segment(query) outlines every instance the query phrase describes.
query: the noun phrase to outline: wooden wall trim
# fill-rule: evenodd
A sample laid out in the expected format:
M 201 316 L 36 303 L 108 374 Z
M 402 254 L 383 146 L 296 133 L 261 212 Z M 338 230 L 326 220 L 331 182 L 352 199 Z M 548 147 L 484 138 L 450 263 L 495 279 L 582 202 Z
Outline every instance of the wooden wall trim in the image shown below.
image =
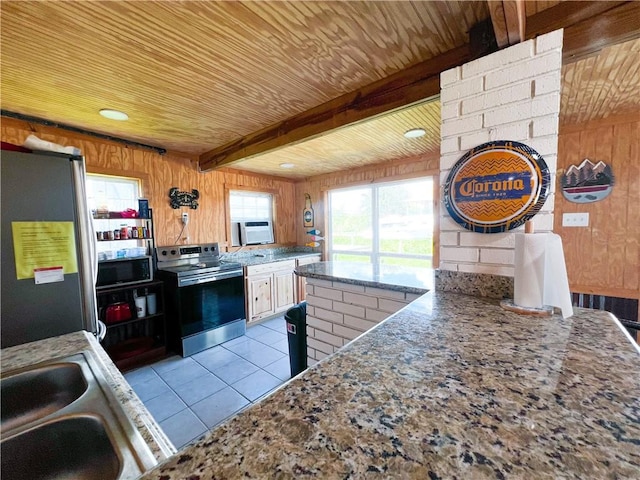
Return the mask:
M 581 285 L 576 285 L 570 284 L 570 291 L 574 293 L 579 293 L 586 294 L 607 296 L 632 299 L 640 299 L 640 291 L 627 289 L 605 288 Z
M 104 175 L 127 178 L 135 178 L 140 180 L 143 199 L 146 193 L 150 185 L 150 178 L 147 173 L 139 171 L 122 171 L 117 169 L 100 167 L 91 165 L 86 165 L 86 170 L 88 174 L 93 174 Z
M 345 177 L 353 173 L 357 173 L 367 175 L 382 170 L 390 168 L 404 168 L 424 162 L 426 168 L 421 170 L 422 173 L 423 171 L 439 173 L 439 153 L 427 156 L 422 155 L 418 156 L 391 160 L 380 163 L 368 165 L 364 167 L 360 167 L 309 177 L 297 183 L 314 182 L 322 182 L 329 181 L 336 178 Z
M 626 114 L 606 117 L 606 118 L 594 120 L 586 123 L 576 124 L 568 124 L 560 125 L 559 132 L 560 135 L 574 133 L 589 130 L 597 129 L 608 126 L 625 123 L 640 122 L 640 111 Z
M 440 198 L 441 194 L 440 187 L 440 178 L 439 173 L 434 175 L 433 176 L 433 203 L 434 227 L 433 235 L 432 268 L 434 269 L 439 268 L 439 263 L 440 241 L 439 237 L 440 229 L 440 211 L 441 205 Z
M 390 182 L 394 182 L 419 178 L 428 177 L 430 176 L 435 178 L 439 176 L 439 171 L 433 170 L 426 170 L 422 171 L 404 174 L 400 174 L 359 181 L 354 181 L 321 186 L 320 189 L 323 193 L 332 190 L 361 186 L 362 185 L 369 185 Z
M 243 176 L 255 176 L 265 180 L 280 182 L 296 183 L 296 180 L 289 178 L 282 177 L 274 175 L 270 175 L 259 173 L 255 173 L 247 170 L 243 170 L 227 167 L 223 167 L 216 170 L 219 172 L 233 174 Z M 206 173 L 205 171 L 201 173 Z

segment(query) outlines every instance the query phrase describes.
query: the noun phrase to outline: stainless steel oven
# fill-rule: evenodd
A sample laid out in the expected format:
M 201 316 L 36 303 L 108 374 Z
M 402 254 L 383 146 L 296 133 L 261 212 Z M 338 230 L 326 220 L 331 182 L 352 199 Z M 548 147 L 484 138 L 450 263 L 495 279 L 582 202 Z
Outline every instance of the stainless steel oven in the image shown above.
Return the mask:
M 237 263 L 220 261 L 218 243 L 156 248 L 157 260 L 157 278 L 164 280 L 167 309 L 167 329 L 171 347 L 178 353 L 185 357 L 245 334 L 246 328 L 243 267 Z

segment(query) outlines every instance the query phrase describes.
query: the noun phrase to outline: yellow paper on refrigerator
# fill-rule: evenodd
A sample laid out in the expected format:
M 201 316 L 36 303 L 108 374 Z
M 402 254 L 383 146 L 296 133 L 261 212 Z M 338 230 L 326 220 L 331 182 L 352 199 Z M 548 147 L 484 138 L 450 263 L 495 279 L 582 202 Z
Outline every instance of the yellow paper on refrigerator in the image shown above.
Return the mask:
M 12 222 L 12 230 L 16 271 L 17 280 L 34 278 L 34 270 L 51 267 L 62 266 L 64 274 L 74 273 L 78 272 L 74 226 L 73 222 Z

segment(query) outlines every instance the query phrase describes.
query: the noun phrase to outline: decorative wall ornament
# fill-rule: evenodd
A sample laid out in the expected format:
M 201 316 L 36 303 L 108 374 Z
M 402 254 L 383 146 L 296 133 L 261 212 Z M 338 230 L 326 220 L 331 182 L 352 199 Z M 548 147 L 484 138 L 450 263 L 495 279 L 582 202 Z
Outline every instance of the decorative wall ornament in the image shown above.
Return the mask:
M 197 200 L 199 197 L 199 191 L 196 189 L 192 189 L 191 193 L 184 191 L 179 191 L 178 187 L 174 187 L 169 190 L 169 194 L 171 208 L 176 209 L 180 208 L 182 206 L 188 206 L 192 209 L 198 209 L 198 204 Z
M 515 141 L 493 141 L 475 147 L 460 158 L 449 173 L 444 189 L 444 203 L 451 217 L 464 228 L 479 233 L 495 233 L 504 232 L 518 227 L 538 213 L 544 203 L 549 192 L 550 182 L 549 170 L 543 158 L 529 146 Z
M 314 212 L 312 206 L 311 199 L 310 195 L 305 193 L 305 207 L 303 210 L 303 227 L 314 227 Z
M 614 177 L 610 166 L 602 161 L 599 161 L 595 164 L 586 158 L 579 166 L 571 165 L 566 171 L 561 179 L 561 184 L 563 196 L 570 202 L 579 203 L 590 203 L 602 200 L 608 196 L 611 192 L 614 184 Z

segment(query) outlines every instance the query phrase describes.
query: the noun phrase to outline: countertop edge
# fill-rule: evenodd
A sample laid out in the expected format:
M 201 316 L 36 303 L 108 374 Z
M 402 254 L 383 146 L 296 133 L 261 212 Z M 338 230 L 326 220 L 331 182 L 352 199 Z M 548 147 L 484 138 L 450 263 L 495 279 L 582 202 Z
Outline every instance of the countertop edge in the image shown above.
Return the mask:
M 358 272 L 352 276 L 345 273 L 335 271 L 332 265 L 349 265 L 349 262 L 340 262 L 327 261 L 299 266 L 293 271 L 297 276 L 347 284 L 351 285 L 362 286 L 366 288 L 375 288 L 388 290 L 417 295 L 422 295 L 432 290 L 430 282 L 416 281 L 417 277 L 411 277 L 411 275 L 402 275 L 395 272 L 391 275 L 396 278 L 389 278 L 394 282 L 363 278 L 366 275 L 373 277 L 378 276 L 379 271 L 374 274 L 367 272 Z M 423 269 L 406 267 L 406 271 L 410 272 L 414 275 L 418 272 L 423 273 Z M 352 263 L 355 268 L 366 265 L 364 264 Z M 417 283 L 426 283 L 424 287 L 414 285 Z M 394 266 L 386 266 L 387 269 L 398 268 Z M 390 272 L 386 272 L 387 277 Z M 386 267 L 382 266 L 381 270 Z
M 299 272 L 297 268 L 294 271 L 295 274 L 302 277 L 338 282 L 353 285 L 358 285 L 368 287 L 378 288 L 406 293 L 410 293 L 418 295 L 422 295 L 429 292 L 430 290 L 426 288 L 420 288 L 395 284 L 386 283 L 349 278 L 342 276 L 304 272 Z
M 311 252 L 291 252 L 289 253 L 260 256 L 259 254 L 254 254 L 253 256 L 233 258 L 234 257 L 226 257 L 225 261 L 233 261 L 239 263 L 244 267 L 272 263 L 282 262 L 295 259 L 321 255 L 319 252 L 315 253 Z

